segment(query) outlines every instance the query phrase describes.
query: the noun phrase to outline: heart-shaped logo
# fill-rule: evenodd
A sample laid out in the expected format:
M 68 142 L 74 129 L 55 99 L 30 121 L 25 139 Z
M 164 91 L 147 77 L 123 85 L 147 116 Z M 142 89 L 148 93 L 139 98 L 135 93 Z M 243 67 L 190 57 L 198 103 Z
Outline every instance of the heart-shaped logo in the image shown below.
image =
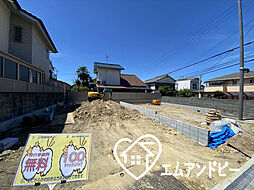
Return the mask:
M 123 138 L 116 142 L 114 149 L 114 156 L 117 161 L 122 168 L 132 177 L 137 180 L 141 179 L 142 177 L 146 175 L 146 173 L 150 171 L 155 164 L 159 158 L 161 154 L 162 149 L 161 144 L 158 138 L 153 135 L 149 134 L 147 134 L 140 137 L 134 142 L 131 139 L 127 138 Z M 141 147 L 146 151 L 145 161 L 146 165 L 146 167 L 145 171 L 138 176 L 134 175 L 130 170 L 128 170 L 124 164 L 126 164 L 128 160 L 128 158 L 127 153 L 137 144 Z M 123 142 L 133 143 L 119 155 L 122 157 L 123 157 L 124 163 L 122 163 L 118 156 L 117 151 L 118 145 Z M 155 142 L 157 143 L 159 149 L 157 155 L 155 156 L 153 152 L 148 149 L 145 145 L 150 145 L 155 144 Z M 156 141 L 142 142 L 138 142 L 146 138 L 151 138 Z M 149 158 L 152 158 L 155 157 L 152 163 L 149 166 Z M 140 157 L 140 155 L 137 156 Z

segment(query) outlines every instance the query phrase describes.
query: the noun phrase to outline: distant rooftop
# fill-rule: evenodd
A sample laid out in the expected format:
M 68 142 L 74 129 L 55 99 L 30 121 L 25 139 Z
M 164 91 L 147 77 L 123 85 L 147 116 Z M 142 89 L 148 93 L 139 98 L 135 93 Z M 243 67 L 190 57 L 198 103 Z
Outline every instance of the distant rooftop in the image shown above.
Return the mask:
M 227 75 L 226 75 L 219 77 L 207 80 L 206 82 L 205 80 L 205 83 L 209 82 L 220 81 L 231 80 L 236 79 L 240 79 L 240 73 L 238 72 L 234 73 L 231 74 Z M 244 78 L 254 78 L 254 71 L 250 71 L 250 72 L 244 74 Z
M 131 87 L 147 87 L 147 85 L 135 75 L 125 74 L 121 74 L 120 82 L 122 86 Z
M 180 81 L 193 80 L 191 81 L 195 80 L 193 81 L 198 80 L 199 80 L 199 78 L 181 78 L 176 81 Z
M 110 64 L 106 63 L 94 62 L 94 73 L 98 72 L 97 71 L 97 68 L 108 68 L 113 69 L 124 70 L 124 69 L 121 65 L 117 64 Z
M 176 80 L 174 79 L 167 74 L 163 74 L 165 75 L 158 76 L 151 79 L 146 80 L 144 83 L 148 84 L 149 83 L 153 83 L 162 79 L 166 77 L 168 77 L 172 79 L 174 81 Z

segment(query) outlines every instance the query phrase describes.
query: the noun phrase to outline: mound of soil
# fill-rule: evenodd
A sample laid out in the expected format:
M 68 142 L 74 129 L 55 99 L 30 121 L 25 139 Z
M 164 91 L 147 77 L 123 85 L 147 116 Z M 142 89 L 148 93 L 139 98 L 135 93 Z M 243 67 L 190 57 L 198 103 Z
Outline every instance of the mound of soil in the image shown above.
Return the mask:
M 92 102 L 82 102 L 80 107 L 76 110 L 75 110 L 73 114 L 75 122 L 76 121 L 98 121 L 107 120 L 110 118 L 111 120 L 118 121 L 130 119 L 140 117 L 140 115 L 138 111 L 128 109 L 115 102 L 111 101 L 103 102 L 105 101 L 96 100 Z

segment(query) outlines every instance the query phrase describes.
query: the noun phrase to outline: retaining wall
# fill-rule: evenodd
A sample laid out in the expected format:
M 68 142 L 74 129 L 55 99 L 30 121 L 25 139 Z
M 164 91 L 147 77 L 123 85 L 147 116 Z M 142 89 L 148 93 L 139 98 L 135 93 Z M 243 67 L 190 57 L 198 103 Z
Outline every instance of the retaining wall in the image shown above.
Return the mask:
M 209 139 L 210 131 L 206 129 L 201 128 L 196 126 L 185 123 L 181 121 L 176 120 L 157 114 L 157 112 L 153 110 L 130 104 L 129 103 L 120 101 L 120 104 L 131 109 L 133 109 L 137 110 L 141 113 L 148 116 L 149 117 L 174 129 L 179 132 L 180 132 L 185 136 L 205 146 L 207 146 L 209 143 Z
M 56 104 L 53 105 L 48 107 L 45 107 L 32 112 L 25 114 L 19 116 L 11 119 L 9 119 L 5 121 L 0 122 L 0 134 L 5 131 L 12 128 L 19 126 L 22 122 L 24 117 L 35 115 L 39 115 L 44 112 L 47 110 L 45 109 L 51 110 L 56 108 Z
M 233 99 L 212 99 L 202 98 L 202 99 L 191 97 L 192 98 L 178 97 L 162 96 L 162 102 L 184 105 L 201 107 L 206 108 L 216 109 L 221 111 L 223 113 L 227 113 L 235 115 L 237 115 L 239 106 L 239 100 Z M 254 100 L 244 100 L 244 116 L 247 117 L 254 117 Z
M 45 107 L 50 106 L 57 103 L 57 102 L 61 102 L 64 101 L 64 93 L 28 93 L 18 92 L 14 93 L 8 92 L 0 92 L 0 121 L 2 121 L 22 115 Z

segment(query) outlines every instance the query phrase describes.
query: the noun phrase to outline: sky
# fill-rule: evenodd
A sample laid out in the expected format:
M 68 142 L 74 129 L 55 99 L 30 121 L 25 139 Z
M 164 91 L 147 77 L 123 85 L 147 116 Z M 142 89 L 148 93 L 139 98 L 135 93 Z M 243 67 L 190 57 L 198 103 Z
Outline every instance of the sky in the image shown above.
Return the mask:
M 93 64 L 95 61 L 100 62 L 106 62 L 106 55 L 108 55 L 108 63 L 119 64 L 125 68 L 123 74 L 136 74 L 140 79 L 145 80 L 174 71 L 174 70 L 196 62 L 239 45 L 239 30 L 237 4 L 237 0 L 123 0 L 19 0 L 21 7 L 38 17 L 43 21 L 59 53 L 50 55 L 53 64 L 56 68 L 58 72 L 58 79 L 68 83 L 73 84 L 76 77 L 75 72 L 79 66 L 86 66 L 92 77 L 96 77 L 93 72 Z M 199 72 L 204 73 L 219 67 L 219 64 L 228 63 L 237 63 L 239 60 L 239 49 L 229 53 L 225 54 L 216 58 L 176 72 L 170 73 L 170 76 L 176 79 L 186 77 L 194 77 L 198 76 Z M 244 43 L 254 40 L 254 0 L 243 0 Z M 209 79 L 239 71 L 239 66 L 236 66 L 215 72 L 202 75 L 202 81 Z M 254 59 L 254 44 L 245 47 L 245 52 L 246 60 Z M 245 66 L 254 71 L 254 62 L 248 62 Z

